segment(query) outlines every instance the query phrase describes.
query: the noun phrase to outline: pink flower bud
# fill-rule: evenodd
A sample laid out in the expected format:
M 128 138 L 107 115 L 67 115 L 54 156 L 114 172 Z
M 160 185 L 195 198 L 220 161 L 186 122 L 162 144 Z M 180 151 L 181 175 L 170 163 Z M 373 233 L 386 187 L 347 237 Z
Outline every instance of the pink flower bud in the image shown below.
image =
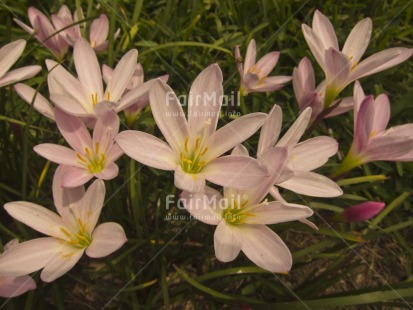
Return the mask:
M 358 222 L 365 221 L 370 219 L 379 213 L 385 207 L 385 203 L 381 202 L 377 202 L 369 201 L 356 205 L 352 206 L 344 210 L 342 214 L 344 219 L 349 222 Z

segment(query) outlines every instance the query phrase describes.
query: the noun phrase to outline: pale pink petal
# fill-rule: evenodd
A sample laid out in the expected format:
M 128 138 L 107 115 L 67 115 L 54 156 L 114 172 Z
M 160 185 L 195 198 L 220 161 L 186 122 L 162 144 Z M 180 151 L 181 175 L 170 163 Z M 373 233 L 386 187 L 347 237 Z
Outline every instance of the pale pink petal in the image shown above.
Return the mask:
M 290 251 L 281 238 L 265 225 L 242 225 L 242 227 L 237 227 L 236 232 L 239 239 L 242 240 L 242 250 L 249 259 L 258 266 L 272 272 L 286 272 L 290 270 L 292 266 L 292 257 Z
M 279 106 L 275 104 L 269 113 L 267 119 L 261 129 L 258 145 L 257 154 L 261 154 L 265 150 L 274 146 L 278 140 L 281 129 L 282 123 L 282 111 Z
M 41 269 L 56 255 L 58 255 L 59 251 L 62 246 L 62 241 L 52 237 L 44 237 L 35 239 L 21 243 L 0 255 L 0 273 L 3 276 L 23 276 Z
M 220 203 L 222 196 L 219 192 L 211 188 L 206 186 L 204 192 L 196 193 L 191 193 L 187 191 L 183 191 L 179 199 L 183 204 L 185 208 L 192 216 L 198 220 L 210 225 L 218 225 L 222 218 L 221 214 L 222 214 L 223 209 L 220 208 Z
M 179 154 L 184 146 L 184 141 L 188 138 L 189 132 L 188 125 L 182 108 L 178 99 L 172 89 L 165 83 L 158 79 L 154 81 L 153 86 L 150 91 L 150 102 L 153 115 L 158 126 L 167 141 L 174 151 Z
M 386 130 L 383 135 L 375 137 L 371 140 L 367 146 L 366 150 L 361 155 L 365 162 L 382 160 L 387 161 L 397 161 L 404 158 L 405 159 L 401 161 L 409 161 L 403 157 L 408 155 L 408 154 L 412 155 L 413 144 L 413 140 L 410 133 L 410 136 L 398 135 L 397 132 L 391 134 L 393 128 L 389 128 L 391 129 Z
M 370 40 L 372 29 L 372 22 L 370 18 L 365 18 L 357 23 L 352 30 L 347 38 L 342 51 L 345 54 L 349 57 L 352 64 L 356 64 L 359 62 L 367 48 Z
M 94 128 L 93 135 L 93 145 L 99 144 L 99 149 L 106 153 L 114 143 L 114 139 L 119 131 L 120 122 L 119 118 L 117 114 L 114 110 L 107 110 L 99 117 Z
M 290 76 L 270 76 L 258 81 L 255 85 L 252 86 L 250 91 L 263 92 L 268 92 L 275 91 L 280 89 L 285 85 L 282 85 L 288 82 L 293 78 Z
M 108 162 L 105 167 L 101 172 L 97 173 L 95 173 L 95 177 L 104 180 L 110 180 L 114 178 L 119 175 L 119 170 L 118 166 L 114 163 L 112 162 Z
M 245 216 L 244 221 L 245 224 L 274 224 L 297 220 L 303 219 L 311 216 L 313 212 L 310 208 L 303 206 L 296 205 L 296 207 L 292 207 L 287 204 L 280 202 L 272 202 L 268 203 L 264 203 L 255 205 L 255 206 L 246 208 L 246 212 L 252 216 Z
M 123 246 L 123 245 L 127 240 L 125 233 L 123 229 L 119 224 L 110 222 L 111 223 L 104 223 L 97 226 L 94 230 L 92 234 L 92 241 L 90 245 L 86 250 L 86 255 L 92 258 L 98 258 L 107 256 L 111 254 Z
M 300 103 L 304 92 L 313 92 L 315 89 L 315 77 L 313 68 L 308 58 L 304 57 L 300 62 L 297 68 L 294 68 L 293 75 L 293 84 L 294 92 L 298 102 Z
M 104 64 L 102 66 L 102 76 L 105 83 L 106 84 L 108 84 L 113 74 L 113 69 L 108 66 Z
M 102 45 L 100 44 L 104 43 L 108 36 L 109 30 L 109 21 L 106 15 L 101 13 L 100 17 L 94 20 L 93 21 L 90 27 L 90 42 L 92 46 L 92 47 Z
M 278 142 L 275 146 L 284 147 L 289 147 L 294 146 L 297 144 L 301 137 L 304 133 L 310 120 L 311 116 L 312 109 L 310 108 L 306 108 L 300 115 L 293 124 L 284 135 Z
M 304 24 L 302 26 L 303 35 L 314 57 L 318 63 L 322 68 L 324 70 L 325 65 L 324 60 L 325 50 L 323 42 L 320 39 L 315 32 L 311 28 Z
M 367 96 L 361 104 L 360 109 L 357 115 L 357 119 L 356 124 L 354 131 L 354 141 L 353 145 L 357 153 L 364 149 L 367 145 L 373 132 L 374 121 L 375 111 L 375 104 L 374 100 L 372 96 Z
M 14 86 L 14 88 L 19 96 L 26 102 L 31 105 L 39 112 L 50 119 L 54 120 L 54 109 L 50 102 L 42 95 L 32 88 L 24 84 L 19 83 Z
M 75 206 L 79 216 L 82 221 L 86 227 L 86 232 L 91 233 L 95 227 L 100 215 L 102 208 L 104 204 L 105 195 L 106 191 L 104 183 L 102 180 L 96 180 L 87 188 L 85 195 L 82 200 L 82 204 Z
M 238 118 L 222 127 L 214 133 L 211 137 L 211 147 L 205 155 L 206 160 L 215 158 L 221 155 L 237 145 L 243 142 L 251 136 L 263 125 L 267 118 L 267 115 L 264 113 L 251 113 Z
M 375 100 L 374 105 L 374 118 L 373 125 L 372 129 L 374 134 L 380 133 L 381 132 L 385 130 L 387 126 L 390 119 L 390 104 L 388 96 L 384 94 L 380 94 Z
M 36 284 L 33 279 L 29 276 L 22 276 L 18 277 L 0 277 L 0 297 L 8 298 L 20 296 L 28 291 L 36 289 Z
M 114 69 L 113 73 L 105 92 L 104 99 L 109 101 L 118 102 L 129 83 L 133 75 L 138 56 L 138 52 L 135 48 L 124 55 L 117 65 Z
M 115 143 L 110 149 L 106 156 L 108 161 L 110 161 L 115 162 L 118 158 L 124 154 L 123 150 Z
M 234 148 L 231 153 L 231 155 L 249 156 L 249 154 L 248 149 L 241 144 L 240 144 L 235 147 Z
M 337 50 L 339 49 L 337 38 L 335 33 L 334 28 L 329 19 L 319 11 L 317 9 L 314 15 L 312 25 L 312 29 L 317 35 L 321 41 L 325 50 L 329 49 L 331 47 Z
M 247 48 L 244 64 L 244 74 L 248 72 L 255 64 L 256 60 L 256 44 L 254 39 L 252 39 L 249 44 Z
M 271 72 L 276 65 L 279 59 L 280 53 L 281 52 L 270 52 L 261 58 L 256 64 L 255 70 L 254 71 L 262 78 L 267 77 Z
M 52 144 L 41 144 L 34 147 L 34 151 L 41 156 L 53 162 L 65 165 L 83 167 L 78 161 L 76 156 L 76 152 L 66 147 L 60 145 Z
M 60 245 L 59 252 L 48 260 L 40 276 L 44 282 L 51 282 L 65 274 L 74 267 L 74 266 L 80 259 L 84 253 L 84 249 L 78 248 L 61 243 Z
M 351 64 L 349 58 L 344 54 L 332 48 L 325 51 L 325 58 L 324 56 L 325 64 L 324 71 L 325 71 L 327 83 L 327 87 L 332 87 L 338 91 L 344 88 L 350 81 L 348 80 L 350 74 Z
M 397 48 L 391 48 L 377 53 L 369 57 L 358 64 L 352 72 L 349 82 L 375 73 L 380 72 L 389 68 L 397 65 L 405 61 L 410 58 L 413 53 L 413 49 L 409 48 Z
M 175 169 L 179 163 L 179 158 L 175 152 L 163 141 L 149 134 L 143 132 L 127 130 L 119 133 L 115 140 L 118 145 L 126 154 L 137 161 L 154 168 L 165 170 L 175 170 Z
M 77 152 L 82 154 L 85 153 L 85 148 L 89 148 L 89 151 L 93 150 L 94 148 L 90 134 L 86 127 L 79 117 L 73 116 L 68 114 L 64 112 L 59 109 L 55 109 L 55 115 L 56 123 L 58 127 L 60 132 L 63 136 L 69 145 Z
M 35 30 L 16 18 L 12 19 L 17 23 L 20 27 L 31 35 L 34 35 Z
M 51 101 L 59 108 L 69 114 L 76 116 L 92 116 L 94 115 L 93 111 L 91 112 L 84 107 L 80 102 L 66 95 L 55 94 L 51 94 L 50 97 Z
M 207 180 L 211 182 L 222 186 L 243 189 L 250 188 L 256 186 L 267 177 L 267 171 L 259 165 L 258 161 L 250 157 L 229 155 L 218 158 L 210 162 L 202 169 L 202 173 Z
M 101 100 L 103 92 L 102 76 L 99 63 L 96 55 L 94 51 L 86 40 L 81 38 L 76 41 L 73 52 L 74 61 L 79 80 L 85 86 L 88 91 L 90 96 L 97 96 L 99 102 Z
M 71 167 L 63 174 L 62 179 L 62 187 L 72 188 L 84 185 L 86 183 L 94 177 L 94 175 L 92 174 L 84 168 L 72 167 Z
M 227 224 L 225 221 L 221 221 L 217 227 L 214 234 L 214 244 L 215 254 L 218 260 L 225 262 L 229 262 L 235 259 L 238 255 L 241 249 L 241 240 L 237 237 L 238 229 L 235 229 L 235 226 Z
M 188 125 L 191 132 L 197 133 L 204 129 L 211 135 L 215 132 L 219 116 L 223 95 L 223 88 L 222 84 L 223 80 L 221 69 L 216 63 L 208 67 L 201 72 L 194 81 L 189 92 L 188 105 Z
M 326 177 L 312 172 L 307 172 L 295 171 L 294 176 L 286 181 L 285 181 L 276 185 L 300 194 L 315 197 L 335 197 L 340 196 L 344 193 L 339 186 L 334 182 Z
M 239 45 L 237 45 L 235 46 L 234 55 L 235 60 L 236 58 L 237 63 L 237 67 L 240 75 L 241 82 L 242 84 L 244 72 L 242 61 L 242 57 L 240 52 Z
M 152 87 L 153 87 L 154 83 L 157 79 L 152 79 L 140 85 L 135 87 L 130 90 L 124 95 L 123 95 L 118 104 L 116 110 L 118 112 L 130 107 L 132 105 L 140 101 L 148 101 L 149 99 L 149 92 Z M 160 77 L 159 80 L 165 80 Z
M 342 114 L 351 110 L 354 108 L 354 98 L 352 97 L 345 97 L 347 98 L 340 99 L 333 102 L 329 108 L 333 107 L 335 108 L 331 110 L 323 116 L 325 117 L 323 118 L 328 118 L 336 116 Z M 337 104 L 339 104 L 335 107 L 334 106 Z
M 6 73 L 5 75 L 0 78 L 0 87 L 21 81 L 32 77 L 36 75 L 42 68 L 39 66 L 36 65 L 32 66 L 28 66 L 16 69 Z
M 354 104 L 354 128 L 356 125 L 357 116 L 361 105 L 366 96 L 363 90 L 359 81 L 355 81 L 354 86 L 353 92 Z
M 8 44 L 7 44 L 0 49 L 0 78 L 2 78 L 15 62 L 16 62 L 23 52 L 26 44 L 25 40 L 20 39 L 20 40 L 15 41 Z
M 44 234 L 57 238 L 68 240 L 68 237 L 63 233 L 62 228 L 67 228 L 61 217 L 60 217 L 55 213 L 43 207 L 33 203 L 23 201 L 14 202 L 6 203 L 4 207 L 8 214 L 17 220 L 38 231 Z
M 194 193 L 201 192 L 204 190 L 205 186 L 205 179 L 204 175 L 200 173 L 198 174 L 191 174 L 184 171 L 183 170 L 181 166 L 177 166 L 175 170 L 174 177 L 174 183 L 177 188 L 188 191 Z
M 294 170 L 309 171 L 313 170 L 322 166 L 327 162 L 329 158 L 337 153 L 338 149 L 338 144 L 336 140 L 332 138 L 325 136 L 319 136 L 307 140 L 303 142 L 299 143 L 291 150 L 290 155 L 292 165 Z

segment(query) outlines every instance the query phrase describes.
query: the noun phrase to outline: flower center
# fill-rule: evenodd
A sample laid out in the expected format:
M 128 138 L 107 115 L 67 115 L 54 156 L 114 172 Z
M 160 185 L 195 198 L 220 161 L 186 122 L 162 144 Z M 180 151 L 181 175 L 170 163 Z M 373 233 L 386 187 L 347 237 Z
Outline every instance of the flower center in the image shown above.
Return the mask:
M 208 147 L 204 147 L 203 139 L 199 136 L 195 141 L 193 147 L 189 146 L 189 139 L 187 138 L 185 139 L 184 148 L 184 152 L 180 153 L 181 166 L 184 171 L 188 173 L 195 174 L 199 173 L 202 169 L 206 162 L 202 157 L 208 152 Z
M 249 216 L 253 216 L 255 215 L 249 212 L 248 213 L 248 208 L 244 207 L 248 204 L 248 200 L 246 200 L 241 203 L 240 201 L 236 201 L 235 199 L 231 199 L 229 202 L 229 206 L 225 209 L 222 212 L 222 218 L 229 224 L 237 225 L 245 222 L 245 218 Z
M 89 148 L 85 147 L 85 153 L 82 155 L 78 153 L 76 155 L 79 160 L 86 168 L 91 173 L 98 173 L 102 171 L 105 167 L 106 165 L 106 161 L 105 154 L 100 152 L 99 147 L 99 143 L 97 142 L 96 141 L 94 150 L 89 150 Z
M 62 227 L 59 229 L 71 240 L 65 242 L 70 245 L 79 248 L 84 248 L 88 247 L 91 243 L 91 236 L 86 232 L 85 225 L 80 219 L 77 219 L 78 225 L 78 229 L 76 233 L 72 234 L 64 228 Z

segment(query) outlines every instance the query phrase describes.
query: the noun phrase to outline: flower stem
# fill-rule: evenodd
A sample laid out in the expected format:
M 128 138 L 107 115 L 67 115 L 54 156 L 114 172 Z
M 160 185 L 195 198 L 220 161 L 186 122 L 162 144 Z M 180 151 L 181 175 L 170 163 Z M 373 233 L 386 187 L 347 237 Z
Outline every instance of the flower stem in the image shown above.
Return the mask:
M 363 162 L 360 158 L 354 155 L 350 150 L 338 168 L 331 176 L 332 179 L 337 180 L 341 178 L 344 174 L 356 167 L 360 166 Z

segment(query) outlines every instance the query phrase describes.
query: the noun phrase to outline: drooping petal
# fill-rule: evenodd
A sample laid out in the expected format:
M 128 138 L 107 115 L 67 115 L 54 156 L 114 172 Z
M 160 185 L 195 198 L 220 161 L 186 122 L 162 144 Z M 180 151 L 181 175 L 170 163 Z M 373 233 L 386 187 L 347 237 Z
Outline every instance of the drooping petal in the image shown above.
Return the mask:
M 358 64 L 354 69 L 351 74 L 349 82 L 375 73 L 380 72 L 389 68 L 397 65 L 405 61 L 410 58 L 413 53 L 413 49 L 405 48 L 399 48 L 391 48 L 377 53 L 369 57 Z
M 109 83 L 107 86 L 104 97 L 104 99 L 110 101 L 117 102 L 121 97 L 132 77 L 135 69 L 136 61 L 137 63 L 138 51 L 134 49 L 124 55 L 115 68 Z
M 88 95 L 97 96 L 98 100 L 102 98 L 103 92 L 102 76 L 100 66 L 96 55 L 94 51 L 88 42 L 85 39 L 81 38 L 76 41 L 73 52 L 74 61 L 76 69 L 80 82 L 85 86 L 89 93 Z
M 179 158 L 175 152 L 163 141 L 149 134 L 143 132 L 127 130 L 119 133 L 115 140 L 121 149 L 129 156 L 137 161 L 142 163 L 148 166 L 163 170 L 175 170 L 175 169 L 179 163 Z
M 150 91 L 150 102 L 153 115 L 158 126 L 167 141 L 174 151 L 178 154 L 181 152 L 185 139 L 188 137 L 189 131 L 187 122 L 185 118 L 183 110 L 175 94 L 171 88 L 159 79 L 158 79 L 154 81 L 153 86 Z
M 188 191 L 194 193 L 201 192 L 204 190 L 205 186 L 205 177 L 204 175 L 200 173 L 196 174 L 191 174 L 184 171 L 183 171 L 181 166 L 177 166 L 175 170 L 174 177 L 174 183 L 177 188 Z
M 3 76 L 0 79 L 0 87 L 30 78 L 36 75 L 42 68 L 39 66 L 35 65 L 33 66 L 28 66 L 13 70 L 8 72 Z
M 335 197 L 339 196 L 343 194 L 343 192 L 339 186 L 334 182 L 326 177 L 312 172 L 307 172 L 295 171 L 294 176 L 286 181 L 285 181 L 276 185 L 300 194 L 315 197 Z
M 243 189 L 250 188 L 256 186 L 267 177 L 267 171 L 259 165 L 258 161 L 253 158 L 245 156 L 238 156 L 230 155 L 218 158 L 210 162 L 202 169 L 202 173 L 207 180 L 211 182 L 222 186 Z
M 352 64 L 356 64 L 359 62 L 367 48 L 368 44 L 370 40 L 372 29 L 372 22 L 370 18 L 365 18 L 357 23 L 352 30 L 347 38 L 347 39 L 342 50 L 343 53 L 349 57 Z
M 74 167 L 69 167 L 65 172 L 62 177 L 62 187 L 68 188 L 72 188 L 82 186 L 94 177 L 94 175 L 88 171 L 83 167 L 82 168 Z
M 218 260 L 225 262 L 229 262 L 235 259 L 238 255 L 241 249 L 241 242 L 236 233 L 239 231 L 232 225 L 227 224 L 225 221 L 221 221 L 217 227 L 214 234 L 214 244 L 215 254 Z
M 41 238 L 35 239 L 21 243 L 0 255 L 0 273 L 4 276 L 23 276 L 41 269 L 56 255 L 58 255 L 62 245 L 61 241 L 52 237 Z
M 54 120 L 54 109 L 50 102 L 46 98 L 31 87 L 21 83 L 14 85 L 14 88 L 20 97 L 26 102 L 31 105 L 39 112 L 50 119 Z
M 258 145 L 257 154 L 262 154 L 265 150 L 274 146 L 278 139 L 281 130 L 282 122 L 282 111 L 279 106 L 275 104 L 269 113 L 267 119 L 261 129 Z
M 267 77 L 271 72 L 276 65 L 279 59 L 280 53 L 281 52 L 270 52 L 264 56 L 257 62 L 255 66 L 255 70 L 261 78 Z
M 180 197 L 180 200 L 183 204 L 185 208 L 192 216 L 198 220 L 210 225 L 218 225 L 221 220 L 222 216 L 221 215 L 223 210 L 220 207 L 220 203 L 222 196 L 219 192 L 211 188 L 206 186 L 204 192 L 196 193 L 191 193 L 187 191 L 183 191 Z
M 249 259 L 261 268 L 274 272 L 286 272 L 290 270 L 292 266 L 292 257 L 290 251 L 281 238 L 265 225 L 248 225 L 246 224 L 236 230 L 239 239 L 242 240 L 242 250 Z
M 33 279 L 29 276 L 20 276 L 18 277 L 0 277 L 0 297 L 9 298 L 20 296 L 28 291 L 36 289 L 36 284 Z
M 61 243 L 58 253 L 49 258 L 40 276 L 44 282 L 51 282 L 63 275 L 73 268 L 75 264 L 79 261 L 82 256 L 84 252 L 84 249 L 77 248 L 72 246 L 63 244 Z
M 247 48 L 244 64 L 244 74 L 245 74 L 255 65 L 256 59 L 256 44 L 254 39 L 252 39 L 249 44 Z
M 249 208 L 245 211 L 253 215 L 249 216 L 246 216 L 244 222 L 246 224 L 274 224 L 297 220 L 303 219 L 310 216 L 314 213 L 310 208 L 303 206 L 296 205 L 296 207 L 291 207 L 281 202 L 272 202 L 259 204 Z
M 55 213 L 43 207 L 33 203 L 23 201 L 14 202 L 6 203 L 4 207 L 8 214 L 17 220 L 38 231 L 46 235 L 65 240 L 69 240 L 67 236 L 62 229 L 67 229 L 66 226 L 61 217 L 60 217 Z
M 325 50 L 329 49 L 331 47 L 337 50 L 339 49 L 338 43 L 334 28 L 329 19 L 319 11 L 317 10 L 315 11 L 312 23 L 312 28 L 315 33 L 319 38 Z
M 221 107 L 223 96 L 223 88 L 222 84 L 223 80 L 221 69 L 216 63 L 208 67 L 201 72 L 194 81 L 191 87 L 188 100 L 188 123 L 190 131 L 196 133 L 207 126 L 209 136 L 215 132 Z
M 212 135 L 211 140 L 210 148 L 206 154 L 205 153 L 206 161 L 217 157 L 221 155 L 237 145 L 243 142 L 255 133 L 264 123 L 268 116 L 264 113 L 250 113 L 239 118 L 222 127 Z
M 294 146 L 297 144 L 301 137 L 304 133 L 310 120 L 311 116 L 312 109 L 310 108 L 306 108 L 300 115 L 296 120 L 294 123 L 284 135 L 278 142 L 275 146 L 284 147 L 289 147 Z
M 41 144 L 34 147 L 34 151 L 41 156 L 51 161 L 56 163 L 61 164 L 72 166 L 83 167 L 78 161 L 76 156 L 76 152 L 66 147 L 59 145 L 45 143 L 47 144 Z
M 26 40 L 20 39 L 5 45 L 0 50 L 0 78 L 4 76 L 6 73 L 22 54 L 26 44 Z
M 291 158 L 291 162 L 294 170 L 306 171 L 310 171 L 320 167 L 326 163 L 330 157 L 336 154 L 338 150 L 338 144 L 336 140 L 332 138 L 324 136 L 319 136 L 307 140 L 298 144 L 291 150 L 290 154 Z
M 111 254 L 120 248 L 127 240 L 125 233 L 123 229 L 119 224 L 110 222 L 98 225 L 94 230 L 92 234 L 92 241 L 90 245 L 86 250 L 86 255 L 93 258 L 97 258 L 104 257 Z
M 90 134 L 83 122 L 78 117 L 70 115 L 64 112 L 59 109 L 55 109 L 55 115 L 56 123 L 61 133 L 64 137 L 67 142 L 76 152 L 81 153 L 85 153 L 85 148 L 89 148 L 89 151 L 93 150 L 94 148 Z

